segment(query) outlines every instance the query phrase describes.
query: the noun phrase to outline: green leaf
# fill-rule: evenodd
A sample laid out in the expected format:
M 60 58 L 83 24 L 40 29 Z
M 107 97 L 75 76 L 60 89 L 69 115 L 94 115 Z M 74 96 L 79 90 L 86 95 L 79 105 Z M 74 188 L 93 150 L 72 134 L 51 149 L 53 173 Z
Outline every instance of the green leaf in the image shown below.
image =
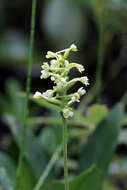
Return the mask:
M 29 130 L 28 128 L 25 141 L 25 157 L 32 167 L 36 175 L 39 176 L 44 168 L 48 161 L 48 158 L 43 146 L 40 142 L 33 134 L 31 129 Z M 21 140 L 22 130 L 22 126 L 20 122 L 15 118 L 12 116 L 8 115 L 4 115 L 4 120 L 9 126 L 16 142 L 17 142 L 18 146 L 20 146 Z
M 87 114 L 85 118 L 80 112 L 74 111 L 74 118 L 68 120 L 68 125 L 77 127 L 82 126 L 80 127 L 85 127 L 87 129 L 92 129 L 96 126 L 105 118 L 106 118 L 107 114 L 108 114 L 108 110 L 106 106 L 104 105 L 95 104 L 89 108 L 88 114 Z M 54 125 L 62 125 L 62 121 L 61 118 L 51 117 L 32 117 L 28 119 L 28 124 L 39 124 Z
M 54 117 L 50 116 L 51 117 L 30 117 L 27 121 L 28 124 L 31 125 L 37 125 L 41 124 L 48 125 L 55 125 L 59 126 L 57 125 L 61 126 L 62 125 L 62 121 L 61 118 Z M 78 114 L 79 115 L 76 115 L 77 113 L 75 114 L 76 116 L 72 119 L 70 119 L 68 120 L 68 124 L 69 126 L 78 127 L 80 126 L 84 128 L 88 129 L 88 128 L 91 123 L 88 123 L 81 114 L 80 116 L 78 112 Z M 79 117 L 78 118 L 78 119 L 75 118 Z
M 93 166 L 93 167 L 89 169 L 73 179 L 69 182 L 70 190 L 86 190 L 84 189 L 89 190 L 87 189 L 92 190 L 98 190 L 100 185 L 99 180 L 100 182 L 100 178 L 98 168 L 97 170 L 96 166 Z M 64 184 L 63 182 L 55 181 L 53 185 L 54 185 L 54 190 L 64 190 L 65 186 L 64 188 Z
M 22 90 L 20 83 L 13 79 L 12 79 L 8 81 L 6 85 L 6 90 L 9 97 L 10 103 L 12 108 L 12 112 L 16 117 L 22 121 L 24 109 L 24 100 L 17 96 L 17 93 L 21 92 Z
M 15 140 L 19 147 L 20 147 L 21 141 L 22 131 L 22 127 L 23 127 L 21 123 L 22 123 L 24 107 L 24 99 L 21 98 L 17 96 L 17 93 L 21 92 L 21 88 L 19 84 L 17 81 L 10 79 L 6 86 L 6 89 L 8 97 L 9 98 L 5 98 L 6 101 L 6 99 L 10 101 L 8 101 L 9 112 L 7 115 L 6 111 L 4 112 L 3 117 L 4 122 L 9 126 L 13 136 Z M 25 141 L 25 157 L 26 159 L 30 164 L 36 175 L 39 176 L 44 168 L 48 161 L 49 157 L 45 151 L 44 150 L 44 146 L 40 143 L 39 139 L 35 137 L 31 128 L 31 125 L 29 125 Z
M 86 144 L 81 150 L 81 152 L 80 157 L 81 157 L 79 165 L 80 165 L 80 171 L 84 170 L 88 168 L 95 163 L 99 169 L 101 173 L 101 177 L 103 178 L 106 174 L 108 169 L 109 164 L 111 160 L 117 144 L 118 136 L 120 132 L 121 125 L 124 115 L 123 106 L 120 102 L 119 104 L 115 105 L 109 113 L 106 119 L 101 123 L 99 125 L 95 131 L 91 136 L 90 135 Z
M 36 180 L 35 176 L 34 175 L 32 170 L 31 169 L 31 168 L 28 163 L 24 162 L 21 170 L 21 182 L 20 180 L 21 187 L 20 185 L 21 190 L 32 190 L 35 184 Z
M 38 139 L 41 145 L 42 143 L 43 145 L 43 146 L 46 152 L 49 152 L 47 153 L 51 155 L 55 152 L 56 148 L 60 145 L 58 144 L 61 144 L 62 138 L 61 129 L 62 131 L 61 127 L 57 126 L 49 127 L 51 126 L 44 128 L 43 130 L 38 137 Z
M 11 182 L 9 178 L 8 177 L 6 170 L 4 168 L 0 168 L 0 186 L 1 184 L 4 189 L 5 190 L 13 190 Z
M 4 168 L 5 169 L 7 173 L 9 178 L 10 178 L 10 180 L 14 182 L 16 175 L 16 168 L 13 162 L 9 156 L 9 155 L 6 154 L 1 152 L 0 155 L 0 168 Z
M 21 121 L 23 117 L 24 105 L 24 100 L 18 97 L 17 94 L 18 92 L 22 91 L 20 84 L 15 80 L 13 79 L 11 79 L 7 81 L 6 86 L 6 96 L 4 95 L 5 96 L 0 95 L 0 106 L 2 107 L 2 111 L 5 113 L 12 114 L 16 116 L 18 120 L 19 118 Z
M 107 115 L 108 114 L 108 110 L 106 106 L 105 105 L 93 104 L 95 105 L 91 106 L 86 117 L 85 118 L 86 121 L 92 125 L 96 125 L 95 126 L 99 124 Z

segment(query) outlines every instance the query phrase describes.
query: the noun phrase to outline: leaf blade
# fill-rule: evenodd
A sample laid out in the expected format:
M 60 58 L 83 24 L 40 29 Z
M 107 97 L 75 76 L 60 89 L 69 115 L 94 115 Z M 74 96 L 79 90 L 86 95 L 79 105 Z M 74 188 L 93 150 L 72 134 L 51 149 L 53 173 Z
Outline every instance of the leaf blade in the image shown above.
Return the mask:
M 69 182 L 70 190 L 78 190 L 76 189 L 80 190 L 87 189 L 94 190 L 98 190 L 100 185 L 100 178 L 99 171 L 96 166 L 94 166 L 92 167 L 78 176 L 74 178 L 74 179 Z M 55 181 L 53 185 L 54 185 L 54 190 L 60 190 L 58 189 L 64 190 L 64 183 L 59 181 Z
M 103 179 L 107 172 L 108 168 L 110 162 L 116 146 L 119 133 L 120 133 L 121 124 L 124 117 L 123 105 L 120 103 L 118 103 L 109 113 L 106 119 L 101 123 L 99 125 L 95 131 L 88 139 L 87 144 L 83 148 L 81 151 L 80 167 L 80 171 L 84 170 L 88 168 L 93 164 L 97 164 L 97 165 L 100 170 L 102 179 Z

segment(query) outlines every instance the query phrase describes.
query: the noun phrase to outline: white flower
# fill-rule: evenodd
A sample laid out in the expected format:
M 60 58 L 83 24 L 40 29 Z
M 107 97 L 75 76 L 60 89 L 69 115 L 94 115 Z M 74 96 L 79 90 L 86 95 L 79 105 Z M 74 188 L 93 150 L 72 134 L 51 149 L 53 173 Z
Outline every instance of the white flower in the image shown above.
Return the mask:
M 48 90 L 41 95 L 45 98 L 52 98 L 53 96 L 54 91 L 52 90 Z
M 70 47 L 72 51 L 77 51 L 77 46 L 74 44 L 73 43 Z
M 81 82 L 87 86 L 88 85 L 89 85 L 88 77 L 84 76 L 85 77 L 81 77 Z
M 33 97 L 35 98 L 39 98 L 43 97 L 41 93 L 37 91 L 34 95 Z
M 50 73 L 48 71 L 44 70 L 43 71 L 42 69 L 40 78 L 43 79 L 44 78 L 45 79 L 49 77 L 50 75 Z
M 77 93 L 81 96 L 85 94 L 86 92 L 85 88 L 84 90 L 83 87 L 82 87 L 80 88 L 79 88 Z
M 80 73 L 84 71 L 85 70 L 83 66 L 81 64 L 80 66 L 79 64 L 78 69 Z
M 51 81 L 55 81 L 55 77 L 53 76 L 51 76 Z
M 55 78 L 56 77 L 58 80 L 60 77 L 60 75 L 58 74 L 53 74 Z
M 64 108 L 66 109 L 63 109 L 63 114 L 64 118 L 66 118 L 73 117 L 74 113 L 68 108 Z
M 83 66 L 77 63 L 71 63 L 67 65 L 67 67 L 69 70 L 75 67 L 76 67 L 76 70 L 77 68 L 79 72 L 83 72 L 85 70 Z
M 55 59 L 54 59 L 49 62 L 52 64 L 57 64 L 57 60 Z
M 44 62 L 42 66 L 41 65 L 42 69 L 46 70 L 49 70 L 49 64 L 46 62 Z
M 49 51 L 48 50 L 46 57 L 46 58 L 50 59 L 48 58 L 55 58 L 56 57 L 56 53 Z
M 80 97 L 78 93 L 74 93 L 71 99 L 71 102 L 76 102 L 74 101 L 79 102 L 80 102 L 79 99 Z
M 51 64 L 50 69 L 57 69 L 59 66 L 59 64 L 57 60 L 54 59 L 50 61 Z
M 67 67 L 69 65 L 69 61 L 67 60 L 65 60 L 65 66 Z
M 56 64 L 52 64 L 50 67 L 50 69 L 57 69 L 57 65 Z
M 66 86 L 66 79 L 62 77 L 59 76 L 56 81 L 56 83 L 58 87 L 62 87 Z

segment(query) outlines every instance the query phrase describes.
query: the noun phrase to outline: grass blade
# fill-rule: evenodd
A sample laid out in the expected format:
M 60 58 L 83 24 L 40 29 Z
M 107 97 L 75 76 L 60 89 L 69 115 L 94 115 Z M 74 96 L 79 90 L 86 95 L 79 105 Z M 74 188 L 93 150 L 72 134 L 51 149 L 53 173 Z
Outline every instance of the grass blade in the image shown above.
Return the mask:
M 17 172 L 16 181 L 15 189 L 17 190 L 20 182 L 20 176 L 23 160 L 24 151 L 25 141 L 26 130 L 27 124 L 28 112 L 29 100 L 30 88 L 31 80 L 31 76 L 33 60 L 34 44 L 35 28 L 35 23 L 36 7 L 36 0 L 33 0 L 32 2 L 32 6 L 31 23 L 30 40 L 29 54 L 28 71 L 27 78 L 26 91 L 26 95 L 25 106 L 24 113 L 23 126 L 24 124 L 23 130 L 21 143 L 21 147 L 20 152 L 19 159 Z

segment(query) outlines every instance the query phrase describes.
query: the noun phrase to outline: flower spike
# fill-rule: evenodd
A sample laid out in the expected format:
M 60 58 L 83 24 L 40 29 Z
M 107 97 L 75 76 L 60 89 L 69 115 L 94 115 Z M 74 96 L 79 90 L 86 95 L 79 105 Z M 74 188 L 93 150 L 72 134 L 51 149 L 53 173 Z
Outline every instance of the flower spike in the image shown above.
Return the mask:
M 42 66 L 41 67 L 42 69 L 40 78 L 42 79 L 46 79 L 49 77 L 54 84 L 53 89 L 50 89 L 45 92 L 41 93 L 37 91 L 34 95 L 34 98 L 43 98 L 49 102 L 51 103 L 55 102 L 53 103 L 62 102 L 58 105 L 62 108 L 63 115 L 65 119 L 66 118 L 73 117 L 73 110 L 71 107 L 71 105 L 75 102 L 80 102 L 80 97 L 84 95 L 86 92 L 86 90 L 82 87 L 78 89 L 78 91 L 72 94 L 69 94 L 67 93 L 70 88 L 78 81 L 82 83 L 86 86 L 89 85 L 89 81 L 87 77 L 87 76 L 80 77 L 69 80 L 68 74 L 72 68 L 75 68 L 81 73 L 85 70 L 83 66 L 83 65 L 76 63 L 70 63 L 67 59 L 71 51 L 73 52 L 77 51 L 77 49 L 76 45 L 72 44 L 69 48 L 63 50 L 55 53 L 55 52 L 48 51 L 46 57 L 48 59 L 50 59 L 49 62 L 44 62 Z

